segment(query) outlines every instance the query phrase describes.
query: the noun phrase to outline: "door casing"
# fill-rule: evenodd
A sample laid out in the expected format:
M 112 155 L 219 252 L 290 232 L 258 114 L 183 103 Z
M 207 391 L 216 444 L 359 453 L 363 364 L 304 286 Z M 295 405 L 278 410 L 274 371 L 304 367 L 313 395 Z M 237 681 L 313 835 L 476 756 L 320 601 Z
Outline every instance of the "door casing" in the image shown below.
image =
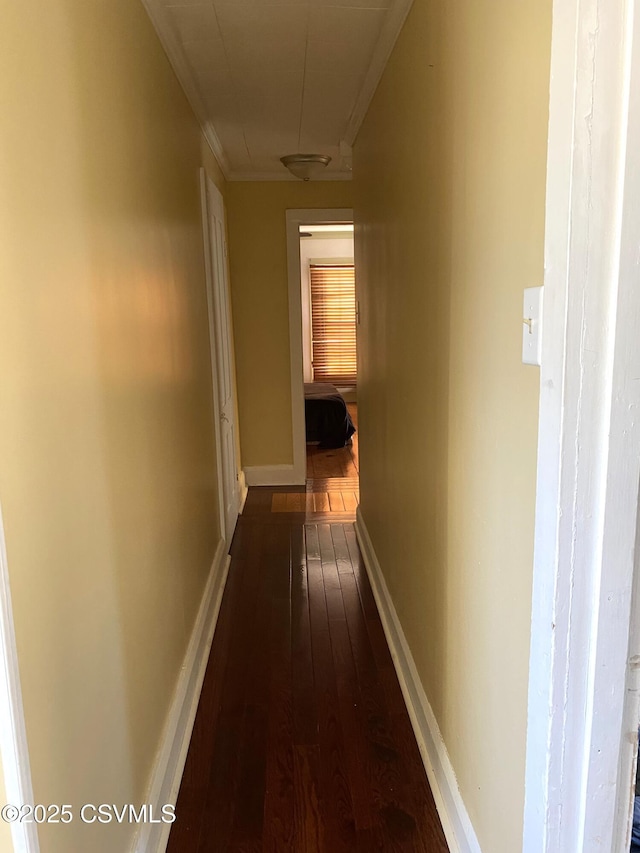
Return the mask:
M 241 500 L 236 446 L 237 430 L 235 407 L 235 388 L 233 363 L 233 345 L 228 278 L 225 213 L 222 195 L 203 169 L 201 169 L 201 191 L 210 350 L 218 490 L 219 517 L 221 534 L 229 547 L 234 532 Z
M 629 846 L 632 787 L 639 716 L 638 600 L 635 591 L 640 470 L 640 102 L 640 25 L 636 0 L 554 0 L 549 123 L 542 348 L 524 824 L 523 853 L 627 853 Z
M 353 221 L 353 211 L 350 207 L 339 209 L 291 209 L 286 211 L 288 288 L 291 392 L 293 463 L 291 483 L 295 485 L 304 485 L 306 478 L 306 451 L 302 325 L 301 270 L 299 225 L 344 223 Z

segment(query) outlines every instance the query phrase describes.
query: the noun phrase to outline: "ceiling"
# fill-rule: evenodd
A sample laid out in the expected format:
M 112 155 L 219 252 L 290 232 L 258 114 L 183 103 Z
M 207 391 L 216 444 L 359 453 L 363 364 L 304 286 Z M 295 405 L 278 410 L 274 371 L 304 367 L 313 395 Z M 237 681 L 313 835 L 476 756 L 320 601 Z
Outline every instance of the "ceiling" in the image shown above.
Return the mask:
M 321 179 L 350 179 L 351 146 L 413 0 L 197 0 L 143 0 L 172 64 L 228 180 L 295 180 L 280 163 L 280 157 L 297 152 L 327 154 L 333 158 Z

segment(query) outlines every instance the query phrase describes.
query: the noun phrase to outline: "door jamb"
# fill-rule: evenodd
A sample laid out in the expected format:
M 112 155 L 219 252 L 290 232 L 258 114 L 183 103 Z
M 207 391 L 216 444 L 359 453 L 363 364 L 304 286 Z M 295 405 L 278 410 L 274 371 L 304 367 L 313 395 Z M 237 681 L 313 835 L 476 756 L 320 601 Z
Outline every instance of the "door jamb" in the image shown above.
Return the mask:
M 291 395 L 293 462 L 292 484 L 304 485 L 306 478 L 306 439 L 305 430 L 302 319 L 300 249 L 299 225 L 326 224 L 353 221 L 353 208 L 340 208 L 338 209 L 291 209 L 286 211 L 286 223 L 289 323 Z
M 213 292 L 212 249 L 209 233 L 209 217 L 208 182 L 220 197 L 220 203 L 224 212 L 224 206 L 221 193 L 209 177 L 204 167 L 200 167 L 200 189 L 204 248 L 209 344 L 212 385 L 214 429 L 214 438 L 216 449 L 216 464 L 220 534 L 229 548 L 234 529 L 227 530 L 224 502 L 224 485 L 220 422 L 219 391 L 216 345 L 217 335 L 215 323 Z M 235 506 L 239 510 L 241 498 L 238 481 L 236 482 Z M 222 260 L 226 264 L 226 257 Z
M 0 506 L 0 664 L 1 668 L 0 685 L 0 753 L 3 761 L 0 770 L 4 775 L 6 802 L 15 805 L 34 804 L 29 754 L 20 681 L 18 656 L 16 643 L 2 511 Z M 15 853 L 40 853 L 37 824 L 33 822 L 14 821 L 11 825 L 12 842 Z
M 640 28 L 634 0 L 554 0 L 547 184 L 543 326 L 536 509 L 523 851 L 527 853 L 622 853 L 628 849 L 630 785 L 637 739 L 639 680 L 634 588 L 640 476 L 640 354 L 637 342 L 640 314 L 637 235 L 640 227 L 640 103 L 630 95 L 640 84 Z

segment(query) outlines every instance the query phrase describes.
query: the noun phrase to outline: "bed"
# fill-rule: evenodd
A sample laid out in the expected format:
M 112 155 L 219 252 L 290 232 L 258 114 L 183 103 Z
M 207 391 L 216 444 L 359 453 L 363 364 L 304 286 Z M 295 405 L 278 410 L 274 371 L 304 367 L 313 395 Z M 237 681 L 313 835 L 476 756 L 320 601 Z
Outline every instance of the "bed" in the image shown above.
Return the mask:
M 349 441 L 356 430 L 353 424 L 344 399 L 335 386 L 325 383 L 304 383 L 305 405 L 306 439 L 307 443 L 317 442 L 321 448 L 335 448 L 344 447 Z

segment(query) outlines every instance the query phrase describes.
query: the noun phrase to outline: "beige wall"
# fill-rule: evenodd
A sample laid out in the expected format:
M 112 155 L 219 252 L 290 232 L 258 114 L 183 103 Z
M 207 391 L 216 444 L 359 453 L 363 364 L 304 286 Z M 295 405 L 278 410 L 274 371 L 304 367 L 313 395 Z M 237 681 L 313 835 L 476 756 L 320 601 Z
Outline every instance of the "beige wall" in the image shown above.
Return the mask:
M 342 208 L 352 206 L 352 182 L 230 182 L 227 188 L 227 202 L 232 300 L 236 357 L 242 462 L 243 466 L 267 466 L 293 463 L 286 233 L 285 220 L 286 210 L 298 208 Z
M 204 161 L 219 184 L 223 181 L 139 0 L 28 0 L 3 5 L 0 45 L 3 71 L 0 82 L 0 482 L 27 729 L 36 801 L 46 803 L 141 802 L 218 537 L 208 345 L 198 171 Z M 127 850 L 134 826 L 86 827 L 77 818 L 69 827 L 45 826 L 41 828 L 42 853 L 112 853 Z
M 512 853 L 521 846 L 539 371 L 521 364 L 522 288 L 542 283 L 544 194 L 550 40 L 550 1 L 463 0 L 446 5 L 432 0 L 416 0 L 357 140 L 354 152 L 357 287 L 361 303 L 359 398 L 362 510 L 427 694 L 434 709 L 477 835 L 485 853 Z

